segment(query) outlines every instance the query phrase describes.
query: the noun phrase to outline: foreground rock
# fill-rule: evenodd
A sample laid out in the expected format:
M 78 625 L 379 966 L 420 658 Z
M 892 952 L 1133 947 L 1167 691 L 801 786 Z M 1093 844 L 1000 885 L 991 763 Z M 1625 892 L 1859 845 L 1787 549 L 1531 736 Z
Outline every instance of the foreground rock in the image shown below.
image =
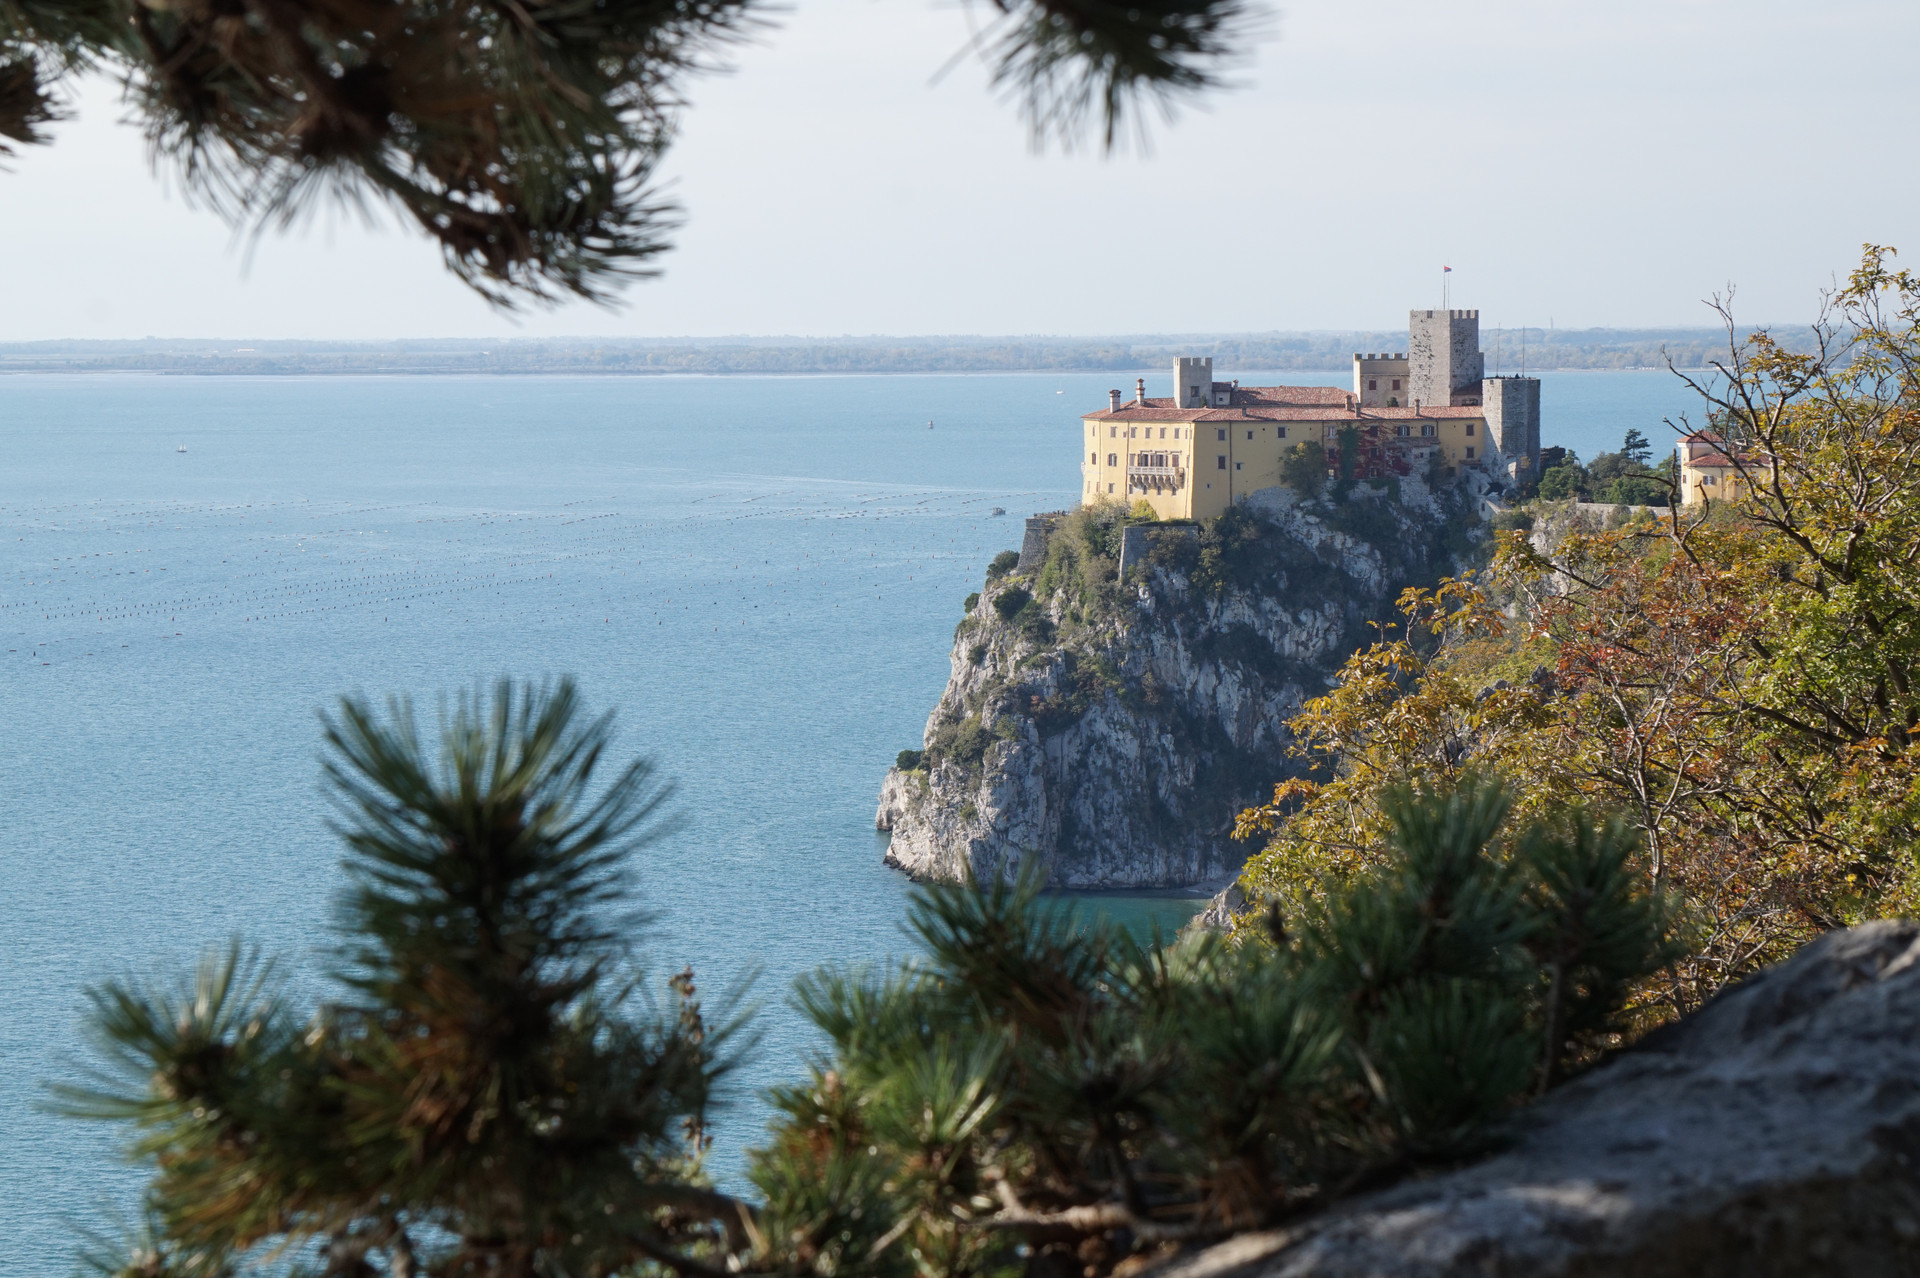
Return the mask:
M 1368 623 L 1390 616 L 1400 590 L 1453 570 L 1453 554 L 1472 517 L 1470 495 L 1433 496 L 1416 480 L 1389 491 L 1362 486 L 1341 500 L 1300 501 L 1271 489 L 1244 508 L 1257 532 L 1219 553 L 1190 528 L 1134 527 L 1111 559 L 1049 544 L 1043 532 L 1023 553 L 1021 569 L 988 585 L 955 634 L 949 683 L 928 721 L 922 766 L 890 771 L 882 788 L 875 824 L 892 834 L 887 862 L 921 880 L 993 880 L 1039 857 L 1054 888 L 1177 887 L 1226 880 L 1236 873 L 1248 849 L 1230 838 L 1234 816 L 1299 767 L 1286 725 L 1305 699 L 1326 691 L 1328 675 L 1375 634 Z M 1074 537 L 1070 523 L 1053 541 Z
M 1515 1146 L 1485 1163 L 1358 1200 L 1293 1231 L 1247 1235 L 1161 1267 L 1153 1278 L 1444 1278 L 1469 1275 L 1600 1278 L 1778 1278 L 1828 1274 L 1872 1278 L 1920 1274 L 1920 924 L 1885 920 L 1828 936 L 1535 1107 Z

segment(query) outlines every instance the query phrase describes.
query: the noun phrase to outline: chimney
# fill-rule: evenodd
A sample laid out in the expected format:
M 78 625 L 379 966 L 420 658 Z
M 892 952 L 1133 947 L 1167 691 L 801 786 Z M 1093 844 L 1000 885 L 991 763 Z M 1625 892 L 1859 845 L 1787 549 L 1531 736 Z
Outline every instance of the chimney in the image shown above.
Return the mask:
M 1110 411 L 1117 412 L 1121 406 L 1121 398 L 1122 392 L 1118 389 L 1110 389 L 1109 393 L 1110 401 Z
M 1145 406 L 1147 399 L 1144 384 L 1144 378 L 1136 379 L 1136 404 L 1140 406 Z

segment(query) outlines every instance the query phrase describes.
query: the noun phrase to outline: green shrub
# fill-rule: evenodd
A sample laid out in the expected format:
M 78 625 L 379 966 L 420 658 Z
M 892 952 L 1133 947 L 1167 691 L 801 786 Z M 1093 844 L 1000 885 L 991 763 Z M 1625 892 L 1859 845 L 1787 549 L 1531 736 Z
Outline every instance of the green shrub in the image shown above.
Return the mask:
M 1048 544 L 1046 559 L 1035 579 L 1035 593 L 1045 600 L 1064 595 L 1067 616 L 1081 618 L 1098 613 L 1111 604 L 1121 537 L 1129 519 L 1127 509 L 1114 499 L 1099 497 L 1072 511 L 1057 524 Z
M 1013 587 L 1002 592 L 993 600 L 993 607 L 1003 622 L 1010 622 L 1034 598 L 1029 592 L 1018 587 Z
M 1291 446 L 1283 456 L 1280 471 L 1282 482 L 1292 489 L 1303 499 L 1309 499 L 1322 492 L 1327 476 L 1325 450 L 1318 441 L 1310 441 Z
M 976 643 L 969 650 L 969 658 L 970 664 L 978 666 L 983 663 L 989 650 L 988 644 Z
M 927 752 L 941 759 L 951 761 L 968 770 L 976 769 L 981 763 L 986 749 L 995 738 L 983 726 L 981 716 L 976 713 L 949 728 L 940 738 L 936 750 L 936 741 L 929 740 Z
M 1262 539 L 1263 529 L 1258 519 L 1247 512 L 1241 505 L 1230 505 L 1220 516 L 1202 523 L 1193 582 L 1205 592 L 1218 595 L 1230 584 L 1245 585 L 1258 573 L 1254 567 L 1255 551 Z
M 924 750 L 902 749 L 896 757 L 895 766 L 902 771 L 913 771 L 921 768 L 925 760 L 925 754 Z
M 1494 529 L 1504 531 L 1530 531 L 1534 526 L 1534 518 L 1527 510 L 1509 509 L 1498 513 L 1491 522 Z
M 1579 497 L 1582 486 L 1583 476 L 1578 466 L 1564 464 L 1544 471 L 1539 480 L 1537 490 L 1542 499 L 1556 501 Z
M 922 957 L 904 968 L 824 971 L 801 982 L 797 1000 L 833 1046 L 808 1082 L 774 1094 L 783 1119 L 750 1173 L 767 1200 L 760 1231 L 810 1256 L 829 1238 L 861 1249 L 863 1274 L 1105 1273 L 1191 1232 L 1168 1233 L 1170 1220 L 1272 1225 L 1346 1187 L 1443 1163 L 1482 1146 L 1497 1119 L 1592 1056 L 1619 1026 L 1631 984 L 1671 959 L 1667 910 L 1644 891 L 1635 842 L 1623 827 L 1571 816 L 1564 825 L 1505 831 L 1508 798 L 1498 785 L 1471 781 L 1450 794 L 1397 793 L 1388 804 L 1389 856 L 1384 868 L 1337 891 L 1313 916 L 1266 919 L 1260 939 L 1232 947 L 1211 936 L 1139 945 L 1117 926 L 1049 903 L 1031 864 L 1018 884 L 921 888 L 909 915 Z
M 1020 553 L 1014 550 L 1007 550 L 997 553 L 989 564 L 986 576 L 989 583 L 1012 572 L 1019 563 Z
M 963 611 L 970 614 L 976 607 L 980 598 L 980 592 L 975 591 L 967 595 L 963 603 Z
M 1670 490 L 1664 480 L 1647 475 L 1629 475 L 1612 479 L 1598 496 L 1600 500 L 1618 505 L 1666 506 L 1670 498 Z

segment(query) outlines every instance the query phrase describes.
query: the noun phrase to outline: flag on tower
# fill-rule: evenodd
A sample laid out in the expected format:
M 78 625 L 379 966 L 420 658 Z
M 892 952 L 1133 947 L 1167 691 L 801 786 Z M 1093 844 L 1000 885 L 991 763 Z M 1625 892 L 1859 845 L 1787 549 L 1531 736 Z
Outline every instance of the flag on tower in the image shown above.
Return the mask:
M 1452 268 L 1449 266 L 1443 266 L 1443 273 L 1450 273 Z

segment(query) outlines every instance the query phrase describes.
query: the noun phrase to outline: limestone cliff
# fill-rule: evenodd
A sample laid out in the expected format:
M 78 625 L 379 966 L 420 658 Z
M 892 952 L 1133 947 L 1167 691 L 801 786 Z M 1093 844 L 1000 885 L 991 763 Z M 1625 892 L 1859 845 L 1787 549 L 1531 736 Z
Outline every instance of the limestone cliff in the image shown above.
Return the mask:
M 875 823 L 892 834 L 886 862 L 921 880 L 1012 877 L 1029 858 L 1041 858 L 1054 888 L 1169 887 L 1220 881 L 1236 873 L 1248 850 L 1231 839 L 1233 816 L 1300 765 L 1288 756 L 1288 721 L 1349 654 L 1370 639 L 1369 623 L 1388 615 L 1402 587 L 1436 579 L 1471 542 L 1475 493 L 1456 489 L 1437 496 L 1416 480 L 1302 500 L 1288 490 L 1267 490 L 1208 527 L 1121 526 L 1117 511 L 1086 510 L 1055 520 L 1040 555 L 1030 543 L 1020 569 L 989 583 L 957 628 L 948 685 L 928 721 L 923 752 L 887 773 Z

